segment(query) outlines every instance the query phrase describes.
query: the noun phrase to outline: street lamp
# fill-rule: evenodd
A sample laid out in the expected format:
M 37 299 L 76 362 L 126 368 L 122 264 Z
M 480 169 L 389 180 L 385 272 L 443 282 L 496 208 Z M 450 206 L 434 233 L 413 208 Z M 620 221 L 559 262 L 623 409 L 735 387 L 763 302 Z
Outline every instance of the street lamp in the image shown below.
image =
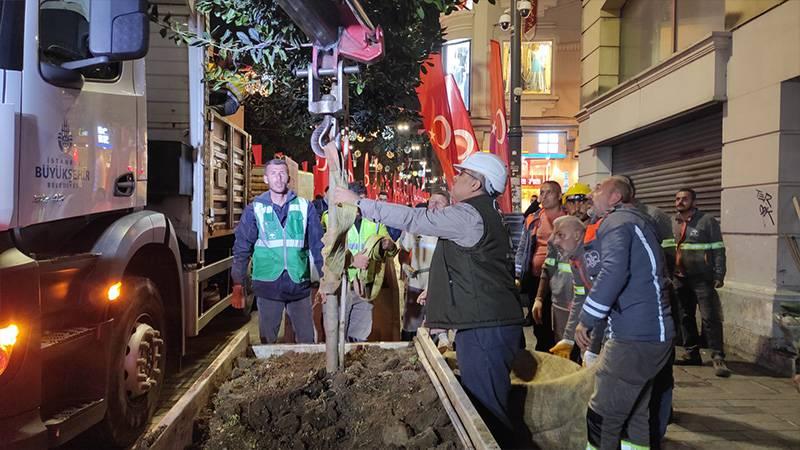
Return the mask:
M 510 177 L 519 181 L 522 134 L 521 121 L 521 97 L 522 93 L 521 80 L 521 37 L 523 30 L 522 22 L 531 12 L 533 7 L 531 2 L 526 0 L 511 0 L 511 8 L 500 15 L 499 24 L 502 30 L 511 30 L 510 49 L 510 126 L 508 131 L 510 158 Z M 511 184 L 512 192 L 512 209 L 517 210 L 521 208 L 520 201 L 519 186 L 516 182 Z

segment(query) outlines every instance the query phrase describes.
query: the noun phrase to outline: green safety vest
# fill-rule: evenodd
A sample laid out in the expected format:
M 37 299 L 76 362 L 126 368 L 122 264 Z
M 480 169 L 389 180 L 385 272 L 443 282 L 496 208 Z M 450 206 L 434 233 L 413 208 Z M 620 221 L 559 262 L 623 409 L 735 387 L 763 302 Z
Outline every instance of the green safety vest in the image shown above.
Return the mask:
M 362 218 L 359 230 L 357 230 L 355 225 L 351 226 L 347 233 L 347 245 L 348 249 L 353 256 L 363 251 L 368 238 L 373 235 L 380 234 L 388 235 L 384 228 L 372 221 Z M 348 279 L 352 280 L 356 278 L 359 269 L 352 268 L 348 268 Z
M 310 280 L 310 270 L 308 250 L 305 249 L 305 239 L 307 224 L 308 200 L 296 197 L 290 201 L 285 226 L 281 225 L 280 221 L 272 206 L 254 201 L 253 206 L 258 228 L 258 238 L 254 246 L 253 261 L 253 279 L 259 281 L 276 281 L 283 271 L 287 271 L 292 281 L 299 284 Z

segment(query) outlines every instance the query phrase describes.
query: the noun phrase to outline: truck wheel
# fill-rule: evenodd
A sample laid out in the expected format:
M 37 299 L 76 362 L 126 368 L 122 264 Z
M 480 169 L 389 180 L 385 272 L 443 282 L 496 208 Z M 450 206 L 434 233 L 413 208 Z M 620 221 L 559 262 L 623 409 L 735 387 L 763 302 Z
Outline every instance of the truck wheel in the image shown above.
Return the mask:
M 161 298 L 155 286 L 149 279 L 137 277 L 128 277 L 123 280 L 123 292 L 120 306 L 124 308 L 114 320 L 118 322 L 114 327 L 107 387 L 107 413 L 100 425 L 100 431 L 108 444 L 116 446 L 128 446 L 138 438 L 155 412 L 163 383 L 166 360 L 165 327 L 165 313 Z

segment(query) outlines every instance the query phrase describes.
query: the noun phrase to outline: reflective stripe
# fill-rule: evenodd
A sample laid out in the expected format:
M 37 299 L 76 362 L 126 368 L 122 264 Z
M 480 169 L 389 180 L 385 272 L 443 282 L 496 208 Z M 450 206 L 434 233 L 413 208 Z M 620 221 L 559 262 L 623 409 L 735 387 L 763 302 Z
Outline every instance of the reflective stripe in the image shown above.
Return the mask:
M 610 307 L 599 303 L 593 300 L 589 297 L 587 297 L 585 301 L 594 308 L 599 311 L 606 311 L 606 312 L 610 310 Z
M 594 309 L 586 303 L 585 302 L 582 309 L 589 314 L 599 319 L 602 319 L 606 317 L 606 315 Z
M 257 245 L 261 245 L 268 248 L 279 248 L 283 247 L 296 248 L 304 248 L 304 240 L 297 240 L 287 239 L 286 241 L 282 240 L 263 240 L 259 239 L 257 242 Z
M 574 294 L 577 295 L 585 295 L 585 290 L 584 286 L 575 285 L 574 288 Z
M 638 445 L 622 439 L 620 449 L 623 450 L 648 450 L 651 448 L 648 446 Z
M 571 267 L 569 263 L 558 263 L 558 266 L 559 272 L 570 273 L 572 272 Z
M 666 239 L 661 242 L 661 247 L 664 248 L 675 248 L 676 246 L 676 244 L 675 239 Z
M 656 298 L 658 313 L 658 317 L 660 329 L 660 341 L 665 342 L 665 328 L 661 300 L 661 289 L 657 275 L 657 269 L 654 254 L 640 228 L 635 225 L 634 227 L 635 231 L 646 251 L 650 261 L 651 267 L 651 274 L 656 293 Z
M 724 246 L 724 242 L 720 241 L 719 242 L 709 243 L 684 243 L 680 244 L 679 248 L 683 250 L 708 250 L 725 248 Z
M 546 258 L 544 261 L 544 265 L 553 266 L 555 266 L 556 263 L 554 258 Z

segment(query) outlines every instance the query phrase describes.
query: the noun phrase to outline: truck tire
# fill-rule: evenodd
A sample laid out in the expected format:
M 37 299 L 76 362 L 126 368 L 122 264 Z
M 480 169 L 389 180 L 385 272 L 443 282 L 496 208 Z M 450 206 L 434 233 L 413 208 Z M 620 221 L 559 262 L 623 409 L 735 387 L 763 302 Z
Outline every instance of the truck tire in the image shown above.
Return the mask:
M 161 297 L 153 282 L 146 278 L 126 276 L 123 280 L 123 293 L 118 306 L 125 308 L 114 318 L 117 323 L 114 327 L 107 383 L 107 410 L 105 418 L 99 425 L 99 430 L 104 442 L 112 446 L 122 447 L 132 444 L 142 433 L 155 412 L 163 384 L 166 360 L 165 326 L 165 314 Z

